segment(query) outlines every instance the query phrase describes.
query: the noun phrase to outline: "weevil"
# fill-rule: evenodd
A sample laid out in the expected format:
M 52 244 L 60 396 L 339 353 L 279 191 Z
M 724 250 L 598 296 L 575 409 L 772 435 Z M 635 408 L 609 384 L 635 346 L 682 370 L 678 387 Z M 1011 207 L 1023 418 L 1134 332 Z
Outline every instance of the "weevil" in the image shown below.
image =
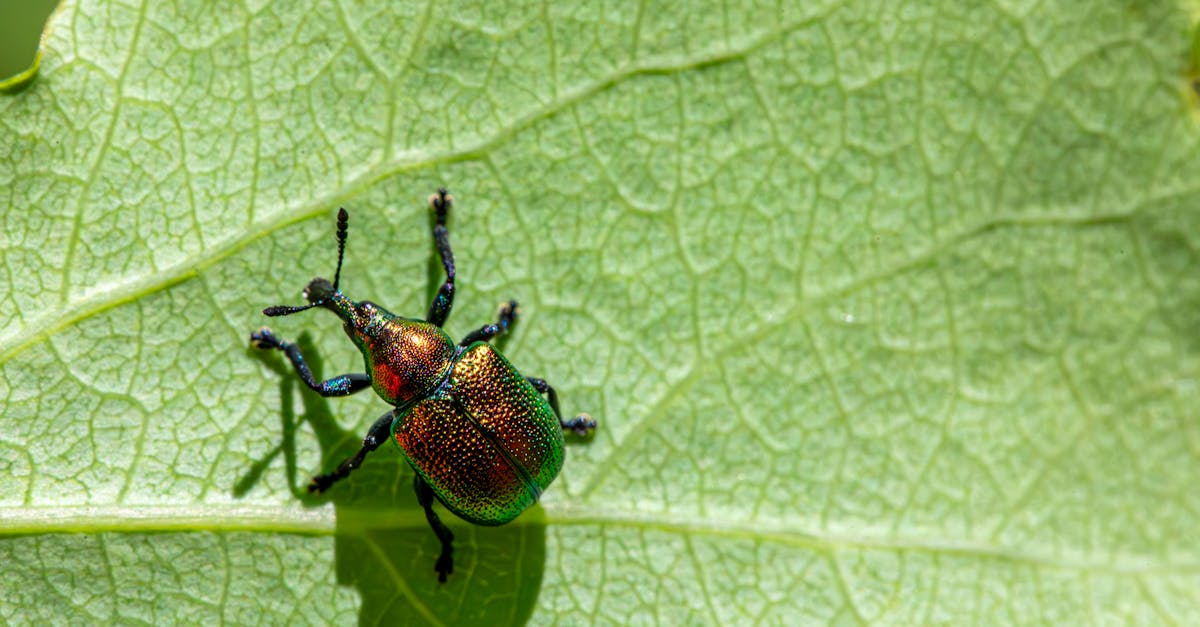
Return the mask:
M 366 455 L 391 438 L 414 471 L 415 496 L 442 548 L 434 566 L 441 583 L 453 572 L 453 534 L 433 509 L 434 499 L 469 523 L 492 526 L 506 524 L 534 504 L 559 473 L 564 458 L 564 429 L 586 437 L 597 425 L 587 413 L 563 421 L 555 390 L 544 379 L 523 376 L 488 342 L 508 331 L 519 313 L 515 299 L 502 304 L 496 320 L 469 333 L 457 345 L 442 328 L 451 311 L 455 294 L 456 270 L 446 222 L 454 198 L 441 188 L 428 201 L 436 217 L 432 235 L 446 275 L 423 320 L 398 316 L 369 301 L 352 301 L 339 288 L 349 220 L 347 210 L 339 209 L 336 228 L 337 264 L 333 282 L 319 277 L 310 281 L 302 293 L 308 304 L 300 306 L 278 305 L 262 310 L 267 317 L 286 316 L 319 307 L 333 312 L 342 320 L 344 331 L 363 354 L 366 372 L 345 374 L 317 382 L 296 344 L 283 341 L 265 326 L 249 336 L 254 347 L 283 351 L 305 385 L 325 397 L 346 396 L 370 388 L 393 407 L 372 424 L 358 452 L 341 462 L 332 472 L 313 477 L 307 491 L 320 494 L 361 466 Z

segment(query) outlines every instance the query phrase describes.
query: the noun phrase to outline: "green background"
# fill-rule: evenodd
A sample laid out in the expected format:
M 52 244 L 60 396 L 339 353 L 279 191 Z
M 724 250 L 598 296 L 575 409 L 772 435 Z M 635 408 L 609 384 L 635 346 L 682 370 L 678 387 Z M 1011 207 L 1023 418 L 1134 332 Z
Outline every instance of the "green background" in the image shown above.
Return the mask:
M 626 5 L 435 3 L 69 3 L 52 18 L 39 75 L 21 92 L 0 97 L 0 575 L 0 621 L 312 623 L 1011 623 L 1200 623 L 1200 198 L 1196 101 L 1189 82 L 1196 3 L 1008 1 L 985 2 Z M 449 521 L 458 538 L 456 574 L 441 586 L 432 571 L 437 545 L 412 497 L 410 472 L 387 447 L 324 498 L 303 494 L 306 478 L 349 454 L 384 404 L 369 394 L 327 401 L 302 390 L 285 362 L 247 347 L 265 305 L 296 303 L 307 280 L 333 271 L 335 207 L 353 214 L 342 287 L 402 313 L 421 315 L 440 280 L 424 198 L 442 184 L 459 198 L 449 226 L 460 270 L 458 301 L 448 329 L 456 338 L 492 319 L 501 299 L 521 299 L 524 316 L 502 348 L 516 366 L 557 386 L 566 412 L 590 411 L 601 423 L 593 440 L 570 447 L 563 472 L 538 506 L 501 529 Z M 282 338 L 299 338 L 322 376 L 360 369 L 359 358 L 330 315 L 314 312 L 271 322 Z
M 48 15 L 58 3 L 54 0 L 22 0 L 0 3 L 0 80 L 24 71 L 33 62 L 45 21 Z

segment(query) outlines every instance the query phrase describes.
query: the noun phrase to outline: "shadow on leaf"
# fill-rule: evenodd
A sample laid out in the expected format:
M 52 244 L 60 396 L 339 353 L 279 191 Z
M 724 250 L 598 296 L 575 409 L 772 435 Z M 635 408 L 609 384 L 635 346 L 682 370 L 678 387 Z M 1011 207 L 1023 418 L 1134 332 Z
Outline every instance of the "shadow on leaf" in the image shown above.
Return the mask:
M 514 524 L 486 529 L 464 522 L 437 504 L 438 513 L 455 534 L 455 570 L 446 583 L 439 583 L 433 567 L 440 547 L 412 490 L 412 472 L 394 446 L 386 445 L 368 456 L 361 468 L 322 495 L 307 494 L 308 474 L 320 469 L 297 470 L 294 435 L 301 420 L 309 423 L 317 437 L 327 470 L 357 451 L 368 425 L 341 426 L 334 417 L 328 400 L 299 384 L 295 374 L 281 353 L 254 350 L 252 354 L 280 377 L 282 441 L 258 461 L 234 484 L 233 495 L 243 497 L 260 479 L 276 457 L 283 454 L 291 492 L 308 507 L 332 502 L 336 509 L 335 552 L 338 584 L 356 587 L 361 594 L 360 624 L 401 623 L 456 624 L 524 624 L 531 614 L 540 589 L 545 561 L 545 529 L 540 505 L 526 512 Z M 321 378 L 322 363 L 306 332 L 296 340 L 316 377 Z M 303 414 L 297 420 L 294 389 L 300 388 Z

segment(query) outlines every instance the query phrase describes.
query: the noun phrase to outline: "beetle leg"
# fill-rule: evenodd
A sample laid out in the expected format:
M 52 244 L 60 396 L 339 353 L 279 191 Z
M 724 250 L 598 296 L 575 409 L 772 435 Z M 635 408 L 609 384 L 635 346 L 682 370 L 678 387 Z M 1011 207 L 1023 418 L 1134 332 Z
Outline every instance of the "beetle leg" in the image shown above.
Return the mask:
M 583 413 L 568 421 L 563 421 L 559 407 L 557 395 L 554 389 L 543 379 L 531 377 L 526 377 L 527 381 L 539 392 L 546 395 L 551 408 L 559 420 L 561 426 L 564 430 L 568 429 L 580 436 L 585 436 L 597 426 L 596 422 L 589 414 Z
M 316 382 L 298 347 L 294 344 L 279 340 L 268 328 L 264 327 L 250 335 L 251 344 L 263 350 L 276 349 L 284 352 L 305 384 L 321 395 L 327 397 L 346 396 L 370 387 L 371 379 L 367 373 L 357 373 L 345 374 L 320 382 Z
M 433 510 L 434 492 L 419 474 L 414 476 L 414 487 L 419 504 L 423 507 L 429 524 L 441 543 L 441 551 L 434 568 L 439 574 L 439 582 L 445 582 L 448 575 L 453 572 L 452 544 L 454 537 L 450 529 L 444 524 Z
M 440 189 L 430 197 L 430 206 L 435 211 L 436 223 L 433 232 L 434 241 L 446 273 L 447 277 L 430 305 L 427 315 L 426 320 L 439 327 L 443 325 L 451 312 L 455 289 L 454 283 L 456 274 L 453 254 L 450 246 L 446 224 L 447 213 L 453 203 L 453 197 L 449 195 L 445 189 Z
M 360 466 L 365 456 L 390 438 L 391 425 L 394 419 L 394 411 L 389 411 L 375 421 L 364 438 L 361 449 L 354 455 L 341 462 L 335 471 L 330 473 L 316 476 L 312 478 L 308 487 L 308 492 L 323 492 L 336 482 L 343 479 Z
M 470 333 L 459 342 L 459 346 L 465 347 L 477 341 L 487 342 L 494 338 L 507 332 L 518 314 L 518 303 L 514 299 L 500 305 L 497 322 L 486 325 Z

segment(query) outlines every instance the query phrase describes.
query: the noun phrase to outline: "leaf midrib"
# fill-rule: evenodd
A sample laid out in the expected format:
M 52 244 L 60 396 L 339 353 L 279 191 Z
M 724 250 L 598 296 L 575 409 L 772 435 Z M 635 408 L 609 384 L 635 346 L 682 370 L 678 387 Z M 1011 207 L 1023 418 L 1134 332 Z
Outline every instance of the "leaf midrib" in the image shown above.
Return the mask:
M 978 541 L 956 541 L 933 529 L 928 537 L 869 532 L 855 534 L 802 528 L 782 520 L 747 521 L 743 518 L 698 517 L 681 513 L 602 509 L 571 504 L 543 506 L 542 514 L 526 515 L 509 524 L 517 526 L 602 526 L 694 536 L 720 537 L 756 543 L 766 542 L 826 555 L 850 551 L 885 551 L 928 554 L 1022 565 L 1043 569 L 1094 572 L 1100 574 L 1126 576 L 1156 575 L 1193 576 L 1200 573 L 1200 561 L 1164 561 L 1160 556 L 1124 553 L 1096 557 L 1084 554 L 1060 555 L 1049 547 L 1030 546 L 1021 550 Z M 401 510 L 353 510 L 328 504 L 318 507 L 218 505 L 199 504 L 171 506 L 85 506 L 0 509 L 0 537 L 66 533 L 156 533 L 221 532 L 280 533 L 322 536 L 360 533 L 379 528 L 424 528 L 428 525 L 422 512 L 416 508 Z

